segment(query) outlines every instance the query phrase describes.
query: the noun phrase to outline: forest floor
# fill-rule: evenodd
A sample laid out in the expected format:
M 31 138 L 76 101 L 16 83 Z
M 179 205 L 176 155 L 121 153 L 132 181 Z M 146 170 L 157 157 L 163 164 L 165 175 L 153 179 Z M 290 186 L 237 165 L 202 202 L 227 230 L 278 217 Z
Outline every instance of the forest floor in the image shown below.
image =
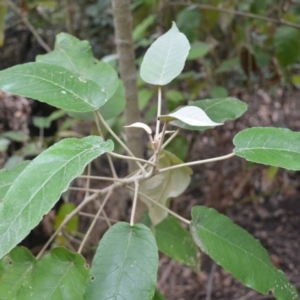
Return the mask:
M 171 209 L 189 219 L 191 208 L 196 205 L 207 205 L 215 208 L 228 216 L 235 222 L 255 236 L 269 252 L 273 263 L 283 271 L 300 292 L 300 194 L 300 172 L 292 172 L 248 163 L 237 156 L 229 160 L 193 167 L 194 177 L 186 193 L 171 202 Z M 226 122 L 225 126 L 200 133 L 190 138 L 191 143 L 188 160 L 196 160 L 228 154 L 233 148 L 232 140 L 235 134 L 243 129 L 255 126 L 265 126 L 286 127 L 296 131 L 300 131 L 300 92 L 287 93 L 280 89 L 271 97 L 262 90 L 254 90 L 246 92 L 233 91 L 236 97 L 248 103 L 249 109 L 241 118 L 233 122 Z M 217 299 L 230 300 L 251 300 L 274 299 L 271 295 L 261 295 L 242 285 L 223 269 L 216 265 L 205 254 L 201 254 L 201 270 L 199 274 L 195 273 L 191 268 L 184 267 L 161 254 L 158 282 L 158 287 L 168 300 L 213 300 Z M 0 113 L 12 130 L 25 130 L 29 112 L 28 103 L 24 98 L 18 98 L 1 94 L 0 105 Z M 99 221 L 89 241 L 96 246 L 100 237 L 107 228 L 105 223 Z M 127 218 L 119 214 L 114 206 L 117 202 L 112 201 L 108 206 L 106 212 L 111 217 L 117 219 Z M 81 218 L 80 232 L 85 231 L 90 221 L 86 218 Z M 10 154 L 4 152 L 0 157 L 1 167 Z M 40 246 L 28 244 L 33 252 L 39 251 Z M 93 207 L 88 207 L 87 212 L 93 213 Z M 87 259 L 91 260 L 92 254 L 87 252 Z M 75 202 L 80 201 L 80 195 L 76 196 Z M 19 118 L 20 124 L 16 124 L 16 118 Z M 119 197 L 128 197 L 123 194 Z

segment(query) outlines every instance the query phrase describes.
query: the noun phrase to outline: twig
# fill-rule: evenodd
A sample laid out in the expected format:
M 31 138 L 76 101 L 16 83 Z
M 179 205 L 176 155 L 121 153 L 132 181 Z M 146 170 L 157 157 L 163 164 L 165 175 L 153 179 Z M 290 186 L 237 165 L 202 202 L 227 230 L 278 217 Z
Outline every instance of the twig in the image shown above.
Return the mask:
M 181 221 L 189 225 L 191 222 L 188 220 L 182 217 L 176 213 L 159 203 L 151 198 L 145 194 L 139 191 L 138 194 L 144 197 L 148 200 L 154 204 L 158 206 Z M 134 188 L 130 187 L 131 186 L 126 186 L 127 189 L 134 191 Z
M 34 27 L 22 13 L 16 5 L 10 0 L 6 0 L 6 1 L 9 6 L 21 19 L 34 36 L 39 44 L 48 52 L 50 52 L 52 51 L 50 47 L 47 44 L 41 37 Z
M 108 160 L 112 174 L 113 174 L 113 178 L 118 178 L 113 162 L 111 158 L 108 154 L 107 152 L 106 155 L 106 156 Z M 99 121 L 97 117 L 97 115 L 98 114 L 94 113 L 96 126 L 99 133 L 102 138 L 104 139 L 104 136 L 100 126 Z
M 97 220 L 101 213 L 104 207 L 108 200 L 111 195 L 112 191 L 109 191 L 106 196 L 97 212 L 97 213 L 94 218 L 85 235 L 79 247 L 77 252 L 80 253 L 81 253 L 84 246 L 86 242 L 89 237 L 89 236 L 95 225 Z
M 161 169 L 158 170 L 156 174 L 161 173 L 175 169 L 183 167 L 196 165 L 208 163 L 218 161 L 227 159 L 232 157 L 236 155 L 234 153 L 230 153 L 230 154 L 214 158 L 213 158 L 202 160 L 191 162 L 184 163 L 175 165 Z
M 210 272 L 207 284 L 207 289 L 206 296 L 205 300 L 209 300 L 211 299 L 212 289 L 213 285 L 214 277 L 216 270 L 217 266 L 215 262 L 213 262 Z
M 159 139 L 158 138 L 160 126 L 160 120 L 158 118 L 161 114 L 161 109 L 162 95 L 161 86 L 159 86 L 158 89 L 158 101 L 157 114 L 156 127 L 155 140 Z
M 130 225 L 133 226 L 134 224 L 134 217 L 136 209 L 137 200 L 138 198 L 139 187 L 139 183 L 140 182 L 136 181 L 134 183 L 134 194 L 132 208 L 130 220 Z
M 80 215 L 91 218 L 95 218 L 95 215 L 83 212 L 79 212 L 79 216 Z M 111 218 L 107 218 L 99 216 L 98 219 L 103 220 L 107 219 L 111 222 L 112 222 L 116 223 L 120 221 L 118 220 L 116 220 Z
M 118 178 L 106 177 L 97 176 L 85 175 L 80 175 L 79 178 L 89 178 L 93 180 L 97 180 L 110 181 L 118 181 L 122 182 L 122 179 Z
M 217 11 L 222 13 L 231 14 L 248 18 L 256 19 L 260 20 L 277 24 L 285 25 L 299 29 L 300 29 L 300 25 L 280 19 L 270 18 L 271 17 L 266 17 L 251 13 L 244 12 L 233 10 L 217 7 L 210 5 L 196 3 L 186 2 L 170 2 L 169 0 L 168 4 L 172 6 L 192 6 L 197 7 L 204 10 L 208 10 Z
M 108 155 L 118 158 L 126 160 L 131 160 L 141 162 L 145 164 L 147 164 L 154 167 L 156 165 L 150 161 L 149 161 L 142 159 L 139 158 L 126 156 L 122 155 L 112 152 L 111 152 L 109 153 L 108 154 Z
M 97 111 L 95 112 L 98 117 L 100 121 L 105 127 L 107 130 L 116 140 L 124 149 L 131 157 L 135 157 L 133 153 L 131 151 L 122 141 L 114 132 L 108 125 L 103 118 L 99 112 L 100 111 Z M 141 162 L 135 161 L 136 163 L 143 172 L 145 172 L 145 171 L 143 167 L 140 163 Z

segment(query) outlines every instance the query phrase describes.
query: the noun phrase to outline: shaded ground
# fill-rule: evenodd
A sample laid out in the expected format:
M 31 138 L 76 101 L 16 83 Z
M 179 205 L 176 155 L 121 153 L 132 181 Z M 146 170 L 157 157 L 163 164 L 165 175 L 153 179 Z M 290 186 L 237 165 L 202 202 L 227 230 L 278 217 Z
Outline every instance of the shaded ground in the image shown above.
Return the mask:
M 273 262 L 278 268 L 282 269 L 290 280 L 300 292 L 300 235 L 299 231 L 300 223 L 300 207 L 299 198 L 300 178 L 299 173 L 271 169 L 265 166 L 251 165 L 239 158 L 234 158 L 230 160 L 194 167 L 194 178 L 187 192 L 182 196 L 172 202 L 172 209 L 185 217 L 190 219 L 190 209 L 195 205 L 205 204 L 213 207 L 226 214 L 233 220 L 259 239 L 269 252 Z M 235 134 L 242 129 L 254 126 L 275 126 L 288 127 L 296 131 L 300 130 L 299 106 L 300 92 L 289 95 L 280 90 L 276 95 L 271 97 L 262 90 L 246 92 L 232 91 L 232 93 L 249 104 L 249 110 L 243 117 L 234 122 L 229 122 L 224 126 L 217 129 L 201 133 L 191 147 L 189 160 L 209 158 L 229 153 L 233 148 L 232 139 Z M 261 295 L 249 289 L 238 282 L 229 274 L 215 265 L 207 256 L 202 255 L 201 273 L 197 274 L 189 268 L 180 265 L 161 255 L 158 286 L 168 300 L 198 300 L 207 299 L 241 300 L 252 299 L 256 300 L 265 299 L 275 299 L 271 296 Z M 1 121 L 0 134 L 9 127 L 15 130 L 22 130 L 26 132 L 26 122 L 28 122 L 29 102 L 23 98 L 0 94 L 0 115 Z M 120 219 L 126 218 L 128 209 L 126 199 L 130 196 L 122 194 L 117 194 L 116 199 L 110 202 L 106 211 L 111 218 Z M 99 221 L 89 241 L 90 247 L 96 247 L 99 239 L 108 226 L 104 223 Z M 118 197 L 125 199 L 122 206 L 123 214 L 115 209 Z M 81 232 L 85 231 L 90 222 L 89 218 L 81 218 Z M 1 167 L 10 153 L 2 153 L 0 160 Z M 95 206 L 91 204 L 85 211 L 92 213 L 96 210 Z M 74 202 L 79 203 L 82 194 L 77 193 Z M 88 259 L 92 258 L 92 252 L 87 252 Z M 78 181 L 79 186 L 84 184 Z

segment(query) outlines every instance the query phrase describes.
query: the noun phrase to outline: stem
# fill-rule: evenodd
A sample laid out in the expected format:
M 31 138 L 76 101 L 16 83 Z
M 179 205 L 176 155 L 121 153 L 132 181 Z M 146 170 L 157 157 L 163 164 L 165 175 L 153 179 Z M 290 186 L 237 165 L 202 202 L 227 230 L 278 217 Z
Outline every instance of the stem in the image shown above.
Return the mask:
M 230 158 L 236 155 L 234 153 L 230 153 L 230 154 L 214 158 L 213 158 L 202 160 L 186 163 L 175 165 L 161 169 L 158 170 L 156 174 L 161 173 L 175 169 L 183 167 L 197 165 L 212 162 L 223 160 Z
M 134 193 L 132 209 L 131 213 L 130 224 L 132 227 L 134 224 L 134 217 L 136 209 L 137 200 L 138 198 L 139 187 L 139 183 L 140 182 L 136 181 L 134 183 L 135 187 L 134 188 Z
M 162 150 L 163 149 L 176 137 L 180 130 L 179 127 L 167 140 L 162 146 Z
M 169 5 L 174 6 L 192 6 L 197 7 L 204 10 L 208 10 L 217 11 L 223 13 L 235 15 L 244 17 L 249 18 L 256 19 L 272 23 L 285 25 L 299 29 L 300 29 L 300 25 L 295 23 L 286 21 L 281 19 L 277 19 L 268 17 L 261 16 L 256 14 L 227 9 L 216 7 L 211 5 L 201 4 L 189 2 L 168 2 Z
M 97 220 L 101 213 L 104 207 L 108 200 L 111 195 L 112 191 L 109 191 L 106 196 L 97 212 L 97 213 L 94 218 L 90 226 L 83 239 L 77 252 L 80 254 L 81 253 L 84 246 L 95 225 Z
M 157 115 L 156 128 L 155 141 L 158 138 L 160 126 L 160 120 L 157 118 L 161 115 L 161 111 L 162 95 L 162 91 L 160 85 L 158 88 L 158 100 Z
M 47 44 L 41 37 L 34 27 L 22 13 L 16 5 L 10 0 L 6 0 L 7 3 L 16 14 L 20 17 L 23 22 L 31 32 L 36 39 L 39 44 L 44 48 L 46 52 L 50 52 L 52 51 L 50 47 Z
M 130 156 L 135 158 L 134 154 L 131 151 L 122 141 L 114 132 L 108 125 L 103 118 L 99 112 L 99 111 L 94 112 L 96 113 L 100 121 L 105 127 L 107 130 L 115 139 L 127 152 Z M 142 171 L 145 172 L 144 168 L 143 167 L 140 163 L 141 162 L 136 161 L 137 164 Z
M 108 160 L 110 167 L 112 173 L 114 178 L 118 178 L 113 162 L 111 158 L 108 154 L 107 152 L 106 155 L 106 156 Z M 104 139 L 104 136 L 100 126 L 99 121 L 97 117 L 97 115 L 98 114 L 94 113 L 95 117 L 94 119 L 95 119 L 96 126 L 99 133 L 102 138 Z
M 189 225 L 192 222 L 182 217 L 176 213 L 159 203 L 151 198 L 145 194 L 139 191 L 138 194 L 144 197 L 148 200 L 154 204 L 158 206 L 181 221 Z M 134 190 L 132 187 L 128 186 L 126 186 L 127 189 Z
M 105 177 L 97 176 L 85 175 L 81 175 L 77 177 L 82 178 L 89 178 L 93 180 L 97 180 L 110 181 L 118 181 L 122 182 L 122 179 L 118 178 Z
M 122 155 L 116 153 L 110 152 L 109 155 L 114 157 L 126 160 L 129 160 L 141 162 L 145 164 L 147 164 L 154 167 L 155 165 L 155 164 L 149 161 L 142 159 L 134 157 L 130 157 Z
M 110 221 L 110 222 L 114 222 L 115 223 L 119 222 L 119 220 L 116 220 L 111 218 L 107 218 L 99 216 L 98 215 L 98 219 L 101 220 L 106 220 L 106 219 Z M 95 218 L 95 215 L 83 212 L 79 212 L 79 215 L 81 215 L 85 217 L 94 218 Z

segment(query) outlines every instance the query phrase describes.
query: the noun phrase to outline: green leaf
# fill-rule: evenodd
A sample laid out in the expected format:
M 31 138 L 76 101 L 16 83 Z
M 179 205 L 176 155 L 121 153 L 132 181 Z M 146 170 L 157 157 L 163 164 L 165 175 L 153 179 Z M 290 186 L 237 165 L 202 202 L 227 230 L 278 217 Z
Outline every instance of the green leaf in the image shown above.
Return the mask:
M 218 98 L 224 98 L 228 97 L 228 91 L 225 87 L 221 86 L 216 86 L 212 88 L 210 92 L 210 97 L 215 99 Z
M 177 219 L 172 216 L 169 216 L 166 218 L 155 227 L 155 234 L 157 245 L 159 250 L 168 256 L 180 263 L 197 268 L 199 264 L 198 253 L 197 248 L 189 231 L 182 227 L 180 223 Z
M 124 86 L 121 80 L 119 80 L 119 85 L 115 93 L 104 105 L 99 108 L 99 111 L 104 119 L 107 120 L 109 119 L 117 116 L 124 110 L 126 103 Z M 81 119 L 84 120 L 94 120 L 94 113 L 90 112 L 82 113 L 72 112 L 68 112 L 69 115 L 75 118 Z
M 143 20 L 134 28 L 133 33 L 133 41 L 136 42 L 144 37 L 146 32 L 150 25 L 151 26 L 153 24 L 157 17 L 157 15 L 152 15 L 154 14 L 150 15 Z
M 101 106 L 105 103 L 104 99 L 109 99 L 115 92 L 118 86 L 118 77 L 116 71 L 108 64 L 94 58 L 90 44 L 86 41 L 79 41 L 77 38 L 66 33 L 61 33 L 56 36 L 55 45 L 55 49 L 50 53 L 37 56 L 37 62 L 50 64 L 63 67 L 74 73 L 77 73 L 77 77 L 87 80 L 94 81 L 100 88 L 101 92 L 98 97 L 102 102 Z
M 18 291 L 23 284 L 28 284 L 31 273 L 37 262 L 35 258 L 30 251 L 26 248 L 21 247 L 17 247 L 12 250 L 9 254 L 0 260 L 0 300 L 30 299 L 28 298 L 17 298 Z M 44 274 L 48 274 L 48 271 Z
M 29 161 L 26 161 L 20 164 L 11 171 L 3 169 L 4 170 L 0 170 L 0 205 L 6 193 L 14 181 L 25 168 L 29 163 Z
M 187 57 L 190 47 L 189 43 L 187 39 L 184 34 L 180 33 L 174 21 L 172 27 L 169 31 L 157 39 L 150 47 L 147 51 L 142 62 L 140 72 L 142 79 L 148 83 L 161 86 L 167 84 L 180 74 L 183 69 L 185 61 Z
M 9 146 L 11 142 L 9 139 L 2 137 L 0 137 L 0 152 L 2 152 L 6 151 Z
M 161 294 L 159 290 L 156 289 L 154 297 L 153 296 L 152 300 L 166 300 L 166 298 Z
M 13 155 L 9 157 L 5 163 L 3 168 L 10 171 L 14 169 L 17 166 L 24 161 L 24 157 L 19 155 Z
M 95 158 L 106 152 L 113 150 L 113 143 L 110 141 L 103 142 L 102 137 L 90 136 L 80 140 L 75 138 L 65 139 L 59 142 L 46 150 L 33 160 L 14 181 L 7 192 L 0 206 L 0 257 L 2 257 L 24 238 L 39 222 L 44 214 L 48 213 L 57 201 L 62 193 L 67 189 L 71 181 L 83 172 L 85 166 Z
M 284 274 L 273 265 L 266 250 L 261 245 L 258 241 L 243 229 L 238 226 L 225 216 L 220 214 L 214 209 L 201 206 L 197 206 L 192 209 L 192 220 L 190 225 L 190 229 L 196 244 L 218 264 L 247 286 L 263 294 L 268 294 L 270 290 L 278 300 L 287 300 L 298 299 L 297 292 L 295 288 L 290 284 Z
M 300 132 L 293 132 L 288 129 L 276 128 L 262 128 L 258 127 L 244 130 L 237 134 L 234 138 L 233 142 L 235 146 L 234 153 L 239 156 L 244 158 L 249 161 L 284 168 L 290 170 L 300 170 Z
M 276 55 L 282 67 L 286 67 L 293 64 L 297 62 L 300 57 L 300 30 L 289 26 L 279 26 L 276 30 L 274 40 Z
M 187 58 L 187 60 L 194 60 L 203 57 L 207 54 L 208 54 L 211 48 L 210 44 L 198 41 L 191 43 L 191 48 Z
M 119 300 L 124 299 L 133 300 L 152 299 L 155 292 L 158 264 L 158 253 L 156 243 L 153 235 L 150 229 L 144 225 L 138 224 L 131 226 L 124 222 L 119 222 L 111 227 L 104 235 L 97 249 L 90 272 L 90 280 L 88 281 L 84 295 L 84 300 L 112 299 Z
M 70 299 L 82 299 L 85 286 L 88 276 L 88 271 L 84 258 L 79 254 L 69 252 L 66 248 L 54 248 L 50 253 L 42 258 L 33 270 L 31 275 L 30 282 L 26 287 L 19 289 L 18 298 L 22 297 L 24 299 L 55 299 L 59 300 Z
M 92 81 L 87 79 L 82 75 L 77 74 L 59 66 L 43 63 L 29 63 L 20 65 L 4 70 L 0 72 L 0 86 L 3 91 L 28 97 L 47 103 L 53 106 L 67 110 L 80 112 L 93 111 L 97 109 L 104 104 L 107 100 L 105 92 L 101 91 L 99 85 Z
M 177 126 L 177 121 L 179 121 L 189 126 L 198 127 L 196 128 L 207 127 L 212 127 L 220 125 L 222 125 L 222 123 L 217 123 L 212 121 L 207 115 L 204 111 L 196 106 L 185 106 L 167 115 L 162 115 L 158 117 L 158 119 L 163 120 L 170 122 L 171 120 L 171 124 Z
M 192 174 L 192 170 L 188 167 L 183 167 L 160 173 L 153 177 L 144 181 L 140 185 L 140 191 L 157 202 L 165 206 L 167 205 L 167 200 L 171 197 L 176 197 L 180 195 L 188 186 L 190 182 L 190 175 Z M 153 225 L 157 225 L 159 223 L 165 218 L 167 217 L 168 213 L 164 210 L 151 202 L 144 196 L 140 196 L 141 200 L 148 206 L 149 210 L 149 215 L 151 219 Z M 160 169 L 183 163 L 180 159 L 173 154 L 169 152 L 164 150 L 161 154 L 158 165 Z
M 191 101 L 187 104 L 198 107 L 203 110 L 210 119 L 217 123 L 223 123 L 227 120 L 233 120 L 239 118 L 247 109 L 247 104 L 239 100 L 234 98 L 229 97 L 227 98 L 213 99 L 199 100 L 195 101 Z M 202 131 L 208 129 L 215 127 L 213 126 L 199 127 L 187 125 L 179 121 L 175 121 L 176 126 L 186 129 Z
M 5 132 L 1 135 L 1 136 L 5 137 L 13 141 L 22 142 L 26 141 L 28 140 L 28 136 L 23 133 L 15 131 L 7 131 Z
M 51 125 L 51 120 L 49 118 L 45 117 L 33 117 L 33 124 L 35 127 L 42 128 L 49 128 Z

